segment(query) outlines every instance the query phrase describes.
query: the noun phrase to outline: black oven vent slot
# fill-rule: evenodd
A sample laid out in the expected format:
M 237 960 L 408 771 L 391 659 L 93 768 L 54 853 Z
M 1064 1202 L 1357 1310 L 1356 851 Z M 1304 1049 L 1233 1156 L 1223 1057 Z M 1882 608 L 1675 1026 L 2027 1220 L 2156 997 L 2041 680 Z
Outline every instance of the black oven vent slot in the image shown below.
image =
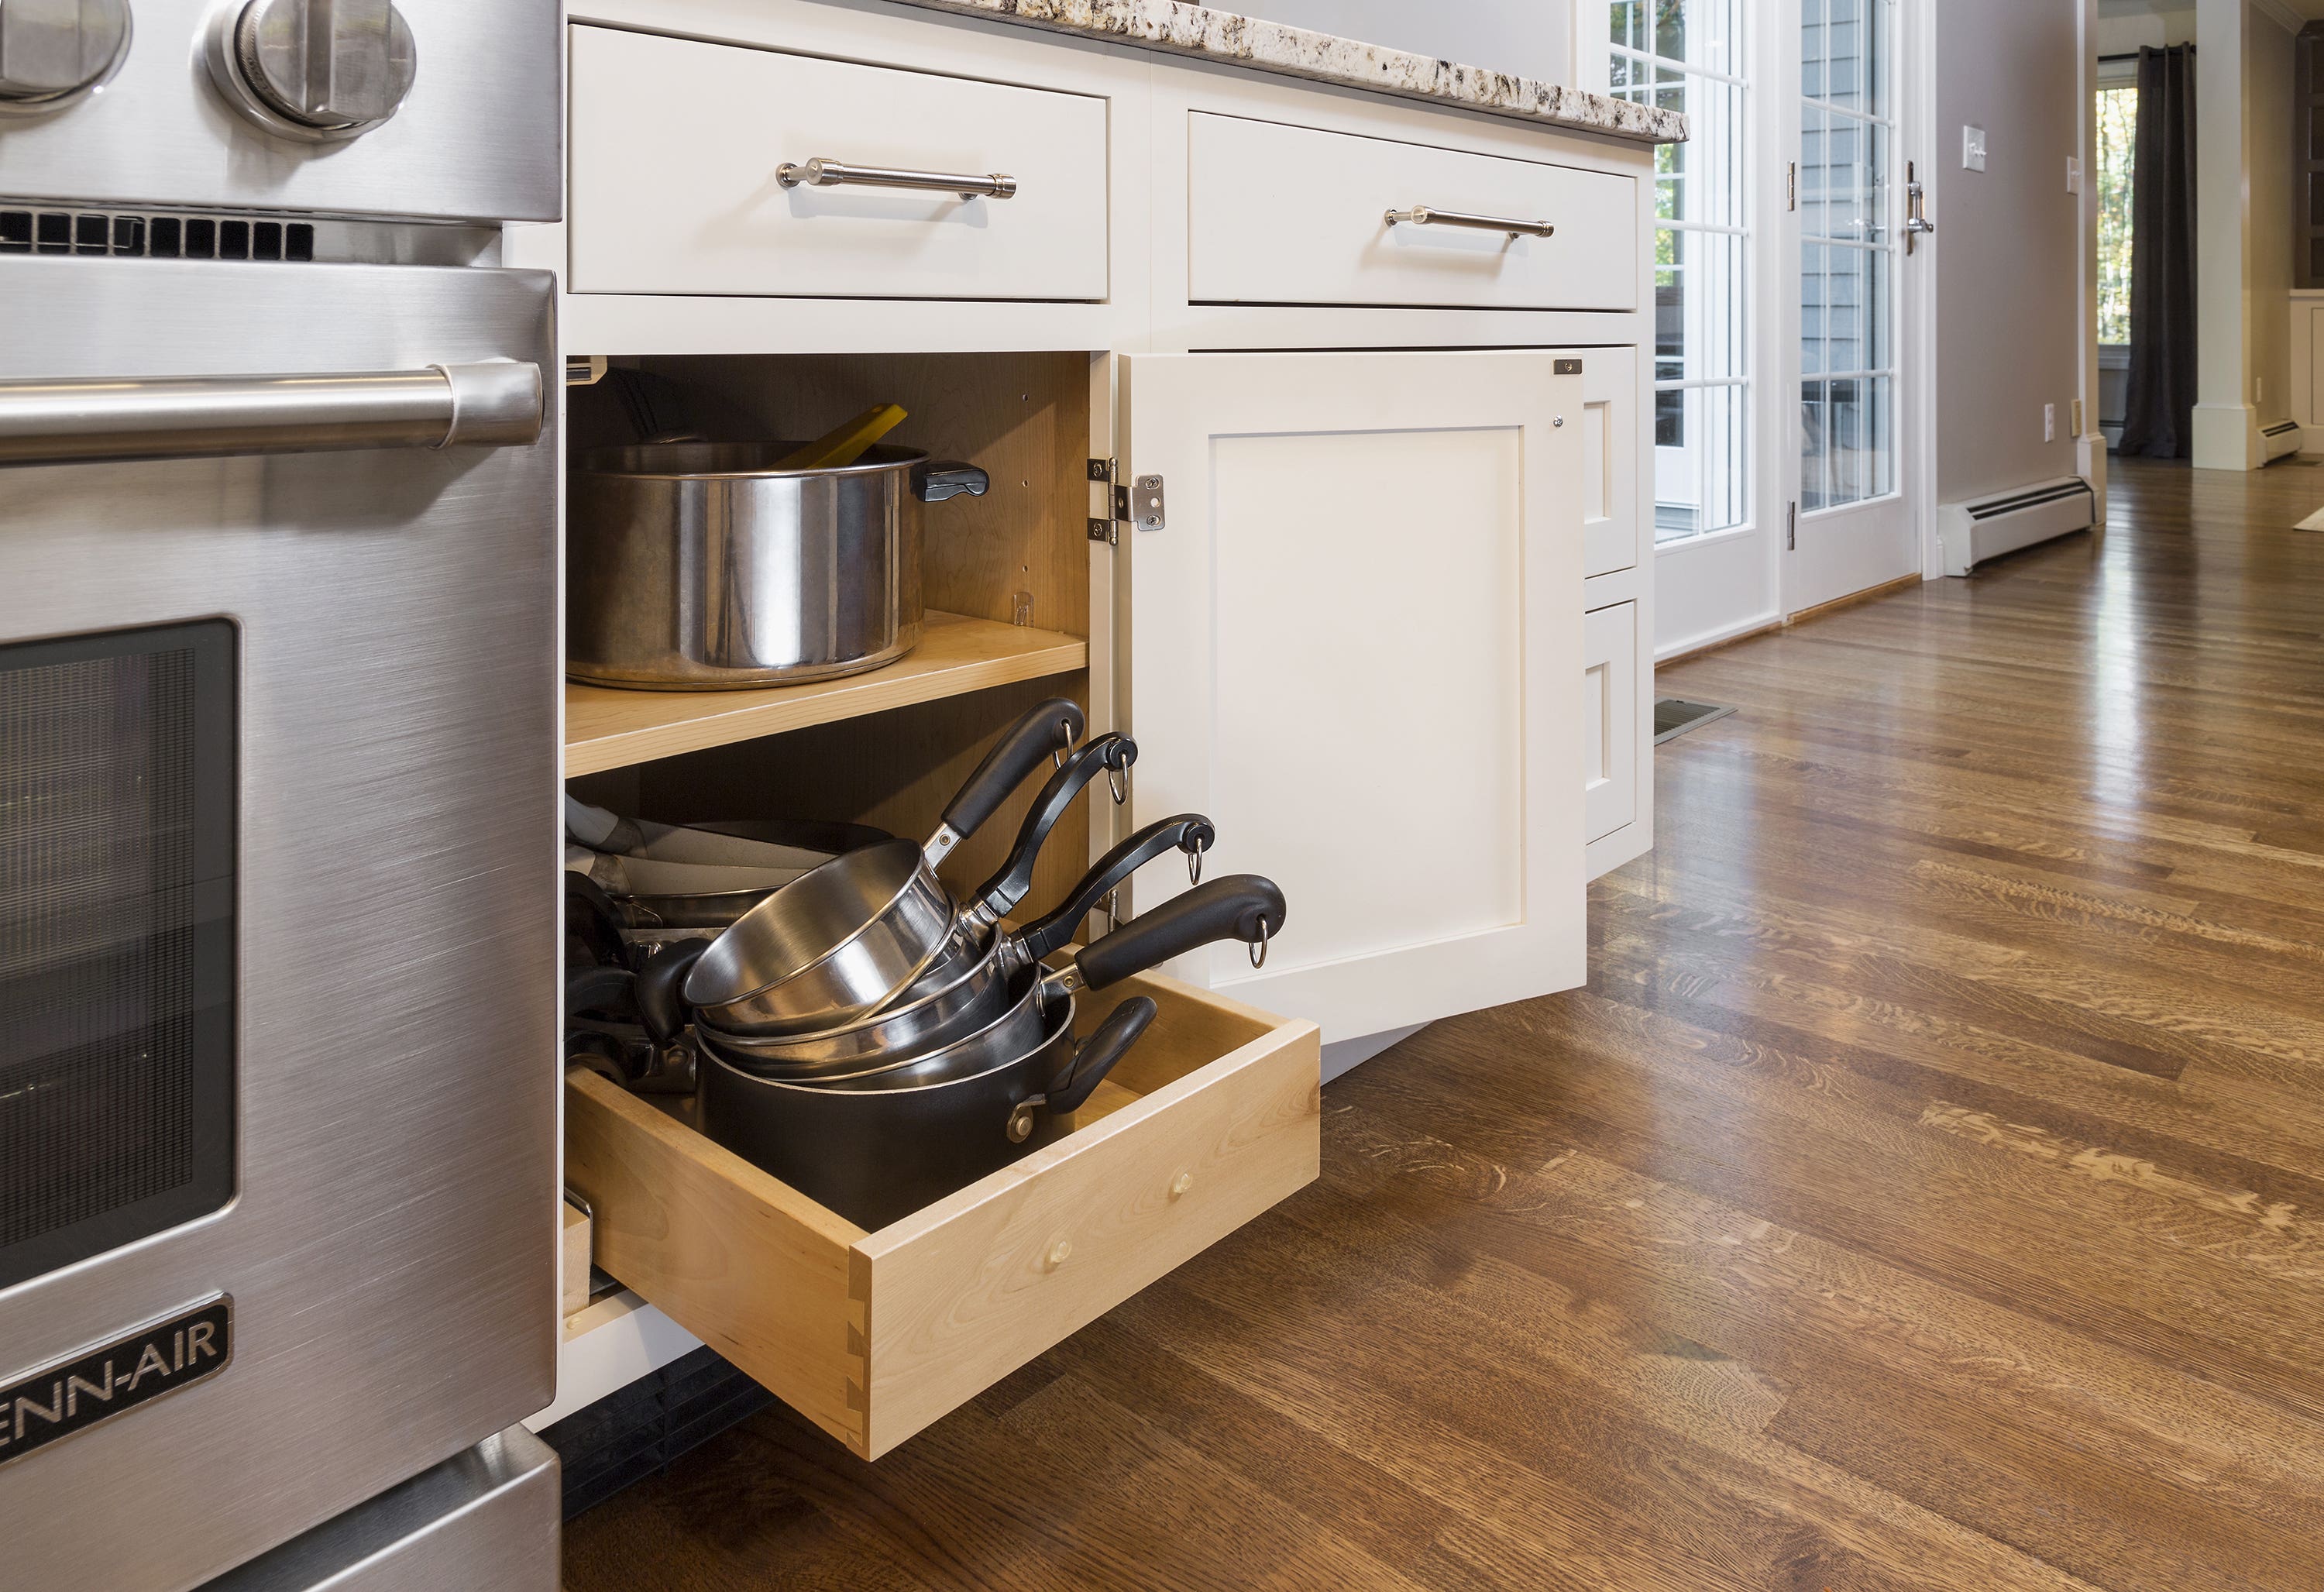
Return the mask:
M 311 223 L 190 216 L 0 208 L 0 254 L 62 254 L 203 260 L 312 262 L 315 258 L 315 227 Z

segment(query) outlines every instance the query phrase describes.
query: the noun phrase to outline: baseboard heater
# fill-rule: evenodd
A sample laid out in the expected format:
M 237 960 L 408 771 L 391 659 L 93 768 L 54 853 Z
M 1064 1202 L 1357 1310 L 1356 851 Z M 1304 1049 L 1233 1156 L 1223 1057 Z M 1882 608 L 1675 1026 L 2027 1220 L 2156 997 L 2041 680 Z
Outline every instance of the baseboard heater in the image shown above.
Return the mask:
M 2299 421 L 2288 419 L 2262 428 L 2264 458 L 2270 463 L 2300 451 L 2302 446 L 2304 429 Z
M 1962 577 L 1985 560 L 2089 528 L 2095 521 L 2095 498 L 2088 483 L 2079 478 L 2066 478 L 1981 500 L 1939 505 L 1939 527 L 1947 575 Z

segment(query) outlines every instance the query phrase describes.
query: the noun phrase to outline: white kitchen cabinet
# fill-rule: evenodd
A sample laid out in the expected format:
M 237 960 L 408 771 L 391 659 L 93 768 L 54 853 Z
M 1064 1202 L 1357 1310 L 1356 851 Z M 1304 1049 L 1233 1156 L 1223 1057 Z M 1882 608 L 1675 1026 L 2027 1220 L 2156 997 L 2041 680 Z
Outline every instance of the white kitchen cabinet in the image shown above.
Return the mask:
M 1161 999 L 1158 1028 L 1051 1150 L 876 1235 L 844 1229 L 664 1112 L 575 1085 L 573 1163 L 600 1211 L 597 1262 L 865 1455 L 872 1455 L 1314 1176 L 1321 1109 L 1314 1021 L 1351 1056 L 1414 1025 L 1584 982 L 1586 881 L 1651 846 L 1653 152 L 1603 137 L 871 0 L 574 0 L 569 223 L 510 229 L 507 262 L 559 270 L 564 351 L 634 361 L 706 396 L 706 422 L 797 436 L 880 400 L 912 409 L 916 441 L 991 467 L 993 492 L 959 504 L 930 544 L 932 599 L 975 645 L 945 679 L 863 675 L 832 694 L 910 704 L 803 713 L 779 691 L 709 704 L 671 747 L 733 750 L 742 717 L 814 720 L 723 788 L 774 803 L 844 787 L 862 805 L 821 814 L 921 833 L 1012 703 L 1061 691 L 1140 744 L 1126 807 L 1087 802 L 1091 854 L 1153 819 L 1194 810 L 1218 824 L 1204 877 L 1262 871 L 1284 886 L 1290 920 L 1259 969 L 1238 947 L 1190 958 L 1134 986 Z M 809 157 L 1017 176 L 1010 200 L 779 187 L 775 166 Z M 1554 239 L 1386 223 L 1385 211 L 1416 205 L 1554 221 Z M 1186 888 L 1168 860 L 1143 870 L 1120 904 L 1142 910 Z M 696 1341 L 641 1303 L 656 1330 L 615 1381 Z
M 1113 594 L 1120 722 L 1140 744 L 1130 824 L 1201 811 L 1218 824 L 1212 872 L 1263 871 L 1281 884 L 1293 909 L 1283 935 L 1255 970 L 1241 947 L 1186 958 L 1178 975 L 1260 1007 L 1319 1021 L 1328 1039 L 1351 1038 L 1575 986 L 1584 980 L 1582 579 L 1582 428 L 1554 420 L 1580 413 L 1582 384 L 1547 354 L 1480 352 L 1139 354 L 1121 361 L 1119 465 L 1137 519 L 1119 528 Z M 1158 868 L 1138 881 L 1141 909 L 1185 885 Z M 1146 526 L 1158 475 L 1161 525 Z

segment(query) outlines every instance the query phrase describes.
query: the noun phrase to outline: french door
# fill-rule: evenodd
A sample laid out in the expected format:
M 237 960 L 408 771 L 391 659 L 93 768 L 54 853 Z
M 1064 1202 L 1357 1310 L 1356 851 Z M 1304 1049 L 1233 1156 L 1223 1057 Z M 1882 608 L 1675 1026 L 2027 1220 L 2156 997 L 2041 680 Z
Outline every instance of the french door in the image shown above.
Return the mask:
M 1908 0 L 1797 0 L 1796 86 L 1782 97 L 1789 158 L 1786 247 L 1779 252 L 1773 275 L 1788 288 L 1789 333 L 1783 341 L 1786 379 L 1772 385 L 1789 410 L 1781 425 L 1793 439 L 1777 484 L 1784 494 L 1782 606 L 1793 615 L 1920 570 L 1914 431 L 1920 373 L 1910 337 L 1926 252 L 1907 227 L 1917 167 L 1903 152 L 1902 94 L 1911 77 L 1901 69 Z

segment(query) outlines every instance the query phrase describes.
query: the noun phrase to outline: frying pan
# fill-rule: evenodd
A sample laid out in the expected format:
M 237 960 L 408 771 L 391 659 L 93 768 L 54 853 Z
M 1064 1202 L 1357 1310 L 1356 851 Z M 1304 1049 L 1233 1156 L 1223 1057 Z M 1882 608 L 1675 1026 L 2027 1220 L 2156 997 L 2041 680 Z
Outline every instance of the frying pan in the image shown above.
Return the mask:
M 1010 1007 L 1015 975 L 1050 956 L 1071 940 L 1090 911 L 1140 866 L 1173 849 L 1184 851 L 1194 865 L 1215 837 L 1208 820 L 1190 814 L 1152 824 L 1109 851 L 1056 910 L 1016 934 L 995 935 L 982 954 L 958 963 L 947 977 L 917 982 L 906 999 L 849 1025 L 813 1034 L 775 1036 L 733 1035 L 696 1015 L 697 1031 L 733 1064 L 761 1075 L 799 1079 L 850 1076 L 903 1064 L 981 1029 Z M 647 1021 L 672 1035 L 682 1018 L 672 1001 L 657 999 Z
M 844 853 L 783 886 L 722 933 L 691 966 L 683 988 L 684 999 L 720 1026 L 741 1032 L 807 1032 L 849 1022 L 892 998 L 942 954 L 954 930 L 959 910 L 935 870 L 945 856 L 987 819 L 1047 756 L 1065 751 L 1083 733 L 1084 715 L 1071 701 L 1056 697 L 1037 705 L 1002 737 L 959 791 L 926 843 L 893 841 Z

